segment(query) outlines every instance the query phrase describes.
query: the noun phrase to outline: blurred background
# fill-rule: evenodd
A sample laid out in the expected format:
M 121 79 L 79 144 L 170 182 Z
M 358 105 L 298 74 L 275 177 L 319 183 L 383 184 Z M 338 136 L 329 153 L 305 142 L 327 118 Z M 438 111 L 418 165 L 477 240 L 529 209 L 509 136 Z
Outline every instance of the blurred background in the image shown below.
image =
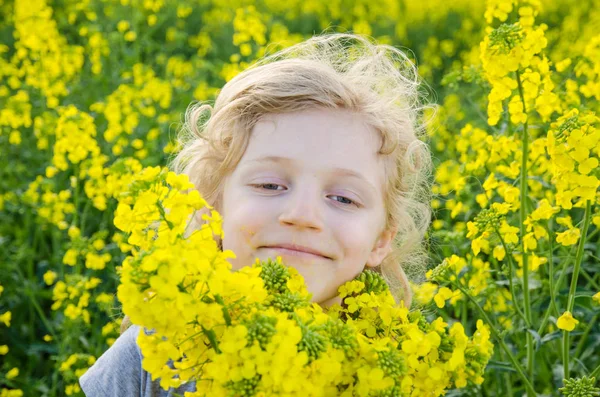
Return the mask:
M 519 133 L 529 128 L 531 167 L 529 214 L 544 197 L 555 202 L 551 166 L 551 154 L 546 154 L 543 140 L 554 121 L 571 109 L 598 111 L 600 62 L 600 5 L 597 0 L 516 1 L 366 0 L 213 1 L 209 0 L 0 0 L 0 396 L 83 396 L 76 379 L 117 339 L 122 316 L 115 296 L 120 263 L 129 250 L 126 237 L 112 223 L 117 196 L 132 173 L 150 165 L 164 165 L 177 148 L 175 137 L 186 108 L 192 101 L 212 101 L 222 86 L 263 54 L 294 44 L 325 30 L 365 34 L 406 51 L 417 65 L 429 103 L 438 103 L 437 112 L 423 115 L 430 121 L 425 138 L 430 143 L 436 167 L 433 207 L 436 214 L 429 233 L 432 267 L 454 254 L 462 258 L 465 285 L 491 318 L 540 393 L 554 396 L 563 385 L 565 352 L 563 331 L 555 327 L 557 317 L 567 309 L 573 263 L 579 261 L 577 293 L 583 297 L 573 311 L 580 322 L 567 349 L 573 378 L 593 373 L 599 362 L 600 337 L 598 304 L 591 297 L 600 290 L 598 235 L 600 220 L 597 201 L 586 218 L 582 201 L 572 207 L 560 203 L 560 220 L 542 218 L 550 235 L 536 234 L 524 280 L 519 242 L 510 246 L 482 241 L 474 248 L 466 226 L 492 201 L 514 203 L 519 196 L 518 181 L 522 156 Z M 546 44 L 537 50 L 533 70 L 521 65 L 523 73 L 539 73 L 524 80 L 523 88 L 555 93 L 556 99 L 546 111 L 532 93 L 529 126 L 510 107 L 510 95 L 519 98 L 516 84 L 501 101 L 499 121 L 489 121 L 488 96 L 496 83 L 481 43 L 496 28 L 496 41 L 514 49 L 513 36 L 501 27 L 517 23 L 539 29 Z M 482 313 L 456 289 L 449 294 L 430 282 L 415 287 L 418 304 L 447 321 L 461 321 L 470 335 Z M 474 385 L 450 395 L 523 395 L 524 388 L 502 349 L 498 348 L 482 385 Z M 571 242 L 557 243 L 554 233 L 578 229 L 587 231 Z M 504 256 L 514 249 L 514 264 Z M 532 312 L 521 314 L 524 301 Z

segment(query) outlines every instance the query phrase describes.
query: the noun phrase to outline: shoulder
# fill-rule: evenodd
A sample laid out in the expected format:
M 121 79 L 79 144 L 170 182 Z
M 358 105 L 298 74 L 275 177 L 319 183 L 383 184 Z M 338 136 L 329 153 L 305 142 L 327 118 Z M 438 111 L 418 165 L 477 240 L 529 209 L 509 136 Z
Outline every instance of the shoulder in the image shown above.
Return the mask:
M 80 385 L 86 397 L 138 396 L 143 397 L 165 397 L 174 396 L 173 392 L 182 395 L 186 391 L 195 391 L 195 383 L 188 383 L 176 389 L 170 389 L 166 391 L 160 387 L 160 379 L 152 380 L 150 374 L 143 370 L 142 365 L 143 356 L 137 342 L 137 338 L 140 333 L 140 326 L 132 325 L 121 335 L 117 339 L 111 347 L 98 358 L 94 365 L 87 370 L 79 379 Z M 154 332 L 144 329 L 145 334 L 151 334 Z
M 79 382 L 84 393 L 87 397 L 100 396 L 113 396 L 122 395 L 135 396 L 140 395 L 141 377 L 141 364 L 142 356 L 136 342 L 140 329 L 138 326 L 131 326 L 121 335 L 117 339 L 109 349 L 105 351 L 91 367 L 80 377 Z

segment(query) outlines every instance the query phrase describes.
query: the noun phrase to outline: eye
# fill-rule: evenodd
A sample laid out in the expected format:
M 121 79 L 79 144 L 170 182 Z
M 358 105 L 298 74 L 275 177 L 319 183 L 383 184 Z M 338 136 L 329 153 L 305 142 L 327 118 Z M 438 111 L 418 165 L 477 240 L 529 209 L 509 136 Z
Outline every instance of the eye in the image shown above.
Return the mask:
M 348 204 L 352 205 L 353 204 L 357 206 L 358 206 L 358 204 L 354 202 L 354 201 L 343 196 L 334 195 L 330 197 L 334 197 L 339 198 L 341 199 L 346 201 L 344 201 L 334 200 L 344 204 Z
M 273 191 L 279 190 L 276 188 L 283 185 L 281 185 L 273 183 L 263 183 L 261 184 L 252 184 L 251 186 L 258 188 L 264 188 L 264 190 L 275 190 Z

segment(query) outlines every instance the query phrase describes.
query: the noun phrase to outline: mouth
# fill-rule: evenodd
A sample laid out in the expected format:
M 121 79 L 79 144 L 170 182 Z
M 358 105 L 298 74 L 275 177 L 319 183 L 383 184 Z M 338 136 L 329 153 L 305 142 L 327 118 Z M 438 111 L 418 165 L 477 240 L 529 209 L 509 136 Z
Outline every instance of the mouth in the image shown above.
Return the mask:
M 320 252 L 307 247 L 292 245 L 284 244 L 286 245 L 279 245 L 265 246 L 259 247 L 259 249 L 263 249 L 270 250 L 279 254 L 283 256 L 291 256 L 300 258 L 317 259 L 324 259 L 331 260 L 332 258 L 321 253 Z

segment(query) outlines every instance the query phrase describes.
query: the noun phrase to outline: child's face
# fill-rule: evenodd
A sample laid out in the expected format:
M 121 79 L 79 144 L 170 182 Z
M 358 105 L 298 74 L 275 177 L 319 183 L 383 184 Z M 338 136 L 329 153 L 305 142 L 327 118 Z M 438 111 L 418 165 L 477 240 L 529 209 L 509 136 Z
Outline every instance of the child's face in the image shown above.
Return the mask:
M 308 111 L 267 116 L 255 125 L 246 150 L 235 170 L 225 180 L 222 208 L 224 234 L 223 249 L 233 250 L 238 258 L 230 259 L 234 270 L 253 263 L 257 257 L 263 260 L 281 255 L 284 264 L 295 267 L 303 276 L 315 302 L 328 305 L 328 300 L 336 296 L 338 287 L 345 282 L 351 280 L 367 266 L 378 266 L 389 251 L 395 232 L 384 231 L 385 215 L 383 196 L 384 174 L 383 159 L 377 155 L 381 138 L 373 128 L 367 126 L 357 114 L 342 110 L 315 109 Z M 292 244 L 321 253 L 317 255 L 277 247 Z

